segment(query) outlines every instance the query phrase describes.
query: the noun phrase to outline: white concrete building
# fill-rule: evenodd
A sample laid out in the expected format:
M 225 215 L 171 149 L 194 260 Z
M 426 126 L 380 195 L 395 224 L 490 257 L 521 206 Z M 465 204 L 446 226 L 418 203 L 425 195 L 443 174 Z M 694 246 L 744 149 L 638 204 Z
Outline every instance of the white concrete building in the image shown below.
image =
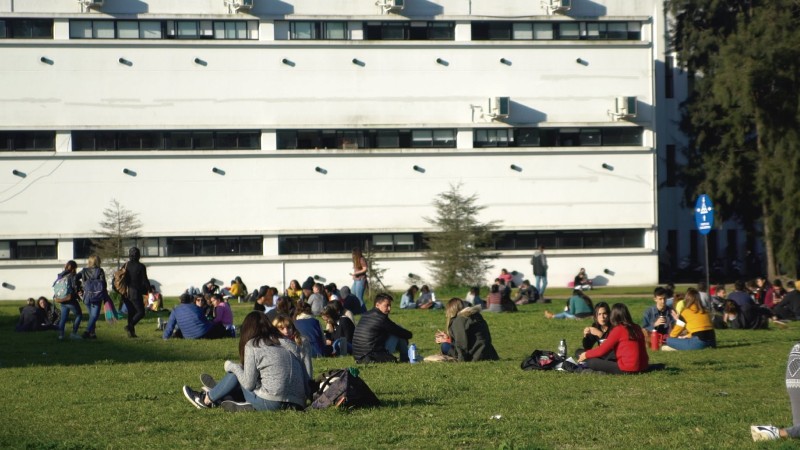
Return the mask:
M 550 286 L 566 286 L 581 266 L 608 285 L 658 283 L 658 243 L 666 245 L 660 223 L 685 230 L 692 217 L 675 219 L 676 194 L 670 193 L 664 205 L 658 194 L 667 169 L 667 146 L 678 143 L 676 91 L 686 80 L 665 67 L 665 20 L 661 1 L 498 0 L 324 0 L 223 0 L 0 0 L 0 300 L 51 294 L 50 284 L 68 259 L 84 263 L 104 210 L 112 199 L 138 214 L 143 226 L 139 244 L 151 278 L 170 296 L 213 277 L 226 283 L 239 274 L 251 288 L 264 284 L 281 287 L 290 280 L 316 275 L 340 285 L 349 283 L 350 248 L 368 243 L 375 247 L 386 285 L 403 290 L 410 272 L 429 282 L 421 233 L 433 230 L 423 218 L 435 215 L 431 200 L 456 182 L 487 207 L 479 219 L 501 221 L 496 247 L 503 255 L 495 264 L 531 277 L 530 254 L 539 243 L 547 246 Z

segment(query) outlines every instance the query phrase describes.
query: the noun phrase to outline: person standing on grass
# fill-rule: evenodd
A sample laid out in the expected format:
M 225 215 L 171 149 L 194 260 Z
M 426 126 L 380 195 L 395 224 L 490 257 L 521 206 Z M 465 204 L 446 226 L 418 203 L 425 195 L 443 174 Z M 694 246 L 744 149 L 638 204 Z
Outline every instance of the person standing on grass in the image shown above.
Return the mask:
M 78 340 L 83 338 L 78 333 L 79 328 L 82 318 L 82 311 L 79 303 L 77 299 L 79 290 L 76 274 L 77 264 L 73 259 L 66 263 L 64 270 L 57 275 L 56 283 L 63 278 L 67 278 L 68 287 L 66 296 L 59 298 L 54 297 L 54 301 L 60 304 L 61 310 L 60 318 L 58 326 L 58 339 L 63 341 L 66 323 L 70 312 L 74 313 L 73 331 L 69 338 Z
M 136 247 L 129 248 L 129 261 L 125 264 L 126 270 L 125 280 L 127 288 L 127 292 L 123 299 L 125 305 L 128 311 L 127 324 L 124 328 L 129 338 L 136 338 L 135 326 L 145 315 L 144 296 L 148 293 L 150 285 L 145 265 L 140 263 L 141 251 Z
M 391 311 L 393 299 L 391 295 L 385 293 L 381 293 L 375 296 L 375 305 L 373 309 L 363 314 L 355 329 L 353 337 L 353 354 L 357 363 L 384 362 L 397 362 L 392 353 L 399 352 L 400 362 L 408 362 L 408 340 L 414 337 L 412 333 L 392 321 L 389 317 Z
M 83 295 L 85 304 L 89 310 L 89 316 L 87 328 L 82 337 L 85 339 L 96 339 L 97 337 L 95 332 L 97 319 L 99 319 L 101 307 L 110 297 L 107 290 L 107 282 L 105 273 L 101 266 L 101 260 L 99 256 L 91 254 L 87 260 L 87 267 L 83 269 L 78 275 L 83 285 L 84 289 Z
M 782 438 L 800 439 L 800 343 L 796 343 L 790 351 L 788 358 L 785 379 L 786 386 L 790 401 L 793 419 L 793 426 L 786 428 L 780 428 L 770 425 L 757 425 L 751 426 L 751 435 L 754 441 L 775 440 Z
M 183 394 L 192 405 L 199 409 L 205 409 L 218 406 L 229 412 L 252 411 L 303 410 L 310 395 L 309 375 L 298 357 L 299 350 L 293 342 L 283 337 L 264 314 L 254 310 L 246 316 L 242 325 L 239 344 L 239 362 L 225 361 L 224 366 L 226 374 L 213 388 L 206 392 L 193 390 L 188 386 L 183 386 Z M 227 396 L 239 392 L 243 394 L 245 402 L 222 400 Z
M 364 293 L 367 286 L 367 276 L 368 264 L 360 248 L 357 247 L 352 249 L 352 256 L 353 270 L 350 274 L 353 280 L 352 289 L 353 294 L 357 297 L 363 308 L 366 309 L 364 298 Z
M 711 318 L 708 312 L 703 306 L 698 289 L 688 288 L 684 300 L 684 307 L 679 314 L 671 312 L 676 322 L 670 333 L 665 345 L 661 347 L 661 351 L 682 350 L 697 350 L 716 346 L 716 337 Z
M 580 355 L 578 361 L 585 364 L 591 370 L 615 374 L 638 373 L 645 371 L 649 366 L 649 362 L 644 335 L 641 328 L 632 321 L 628 308 L 623 303 L 617 303 L 612 306 L 610 321 L 612 329 L 607 338 L 599 347 L 588 350 Z M 613 351 L 617 361 L 610 361 L 605 359 Z
M 535 279 L 535 286 L 541 297 L 543 300 L 545 297 L 545 291 L 548 283 L 547 276 L 548 264 L 543 245 L 539 245 L 538 249 L 532 255 L 531 262 Z

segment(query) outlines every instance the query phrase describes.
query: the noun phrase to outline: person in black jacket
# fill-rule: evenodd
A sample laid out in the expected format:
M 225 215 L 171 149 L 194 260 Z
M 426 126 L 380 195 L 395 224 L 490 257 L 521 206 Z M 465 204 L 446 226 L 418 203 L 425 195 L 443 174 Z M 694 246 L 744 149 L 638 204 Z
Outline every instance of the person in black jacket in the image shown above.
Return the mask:
M 126 275 L 125 279 L 127 287 L 127 294 L 123 299 L 128 311 L 128 323 L 125 329 L 129 337 L 133 338 L 137 337 L 135 331 L 135 326 L 145 315 L 145 308 L 143 298 L 148 293 L 150 284 L 147 274 L 145 266 L 139 261 L 141 256 L 140 250 L 136 247 L 129 248 L 129 260 L 126 264 Z
M 354 334 L 355 326 L 351 320 L 346 315 L 341 315 L 340 310 L 341 307 L 337 300 L 328 304 L 323 310 L 321 316 L 326 324 L 324 332 L 326 342 L 324 354 L 335 356 L 345 356 L 352 352 L 352 343 Z
M 356 362 L 360 363 L 379 362 L 394 362 L 398 360 L 392 355 L 396 350 L 400 353 L 400 361 L 408 363 L 408 340 L 413 337 L 412 333 L 391 321 L 388 317 L 392 306 L 393 297 L 389 294 L 381 293 L 376 296 L 374 308 L 363 314 L 355 329 L 353 339 L 353 352 Z

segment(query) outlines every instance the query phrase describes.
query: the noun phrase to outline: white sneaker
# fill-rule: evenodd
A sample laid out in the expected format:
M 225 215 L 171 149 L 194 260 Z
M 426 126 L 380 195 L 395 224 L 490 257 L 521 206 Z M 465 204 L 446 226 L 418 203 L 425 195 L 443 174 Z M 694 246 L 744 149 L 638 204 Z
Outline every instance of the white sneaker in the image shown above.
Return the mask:
M 754 441 L 759 441 L 776 440 L 780 438 L 779 429 L 774 426 L 767 425 L 765 426 L 751 426 L 751 435 Z
M 81 335 L 73 332 L 73 333 L 70 334 L 70 339 L 75 340 L 81 340 L 83 339 Z

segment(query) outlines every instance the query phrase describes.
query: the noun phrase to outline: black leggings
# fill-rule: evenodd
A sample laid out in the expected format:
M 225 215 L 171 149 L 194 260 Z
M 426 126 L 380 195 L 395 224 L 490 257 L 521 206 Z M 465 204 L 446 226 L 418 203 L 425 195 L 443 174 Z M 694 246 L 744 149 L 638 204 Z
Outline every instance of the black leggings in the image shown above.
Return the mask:
M 600 358 L 592 358 L 584 360 L 588 368 L 597 371 L 609 373 L 614 374 L 620 374 L 627 373 L 620 370 L 617 361 L 611 361 Z
M 128 327 L 132 330 L 139 321 L 145 317 L 145 309 L 142 296 L 140 292 L 129 288 L 128 295 L 124 298 L 124 302 L 128 310 Z

